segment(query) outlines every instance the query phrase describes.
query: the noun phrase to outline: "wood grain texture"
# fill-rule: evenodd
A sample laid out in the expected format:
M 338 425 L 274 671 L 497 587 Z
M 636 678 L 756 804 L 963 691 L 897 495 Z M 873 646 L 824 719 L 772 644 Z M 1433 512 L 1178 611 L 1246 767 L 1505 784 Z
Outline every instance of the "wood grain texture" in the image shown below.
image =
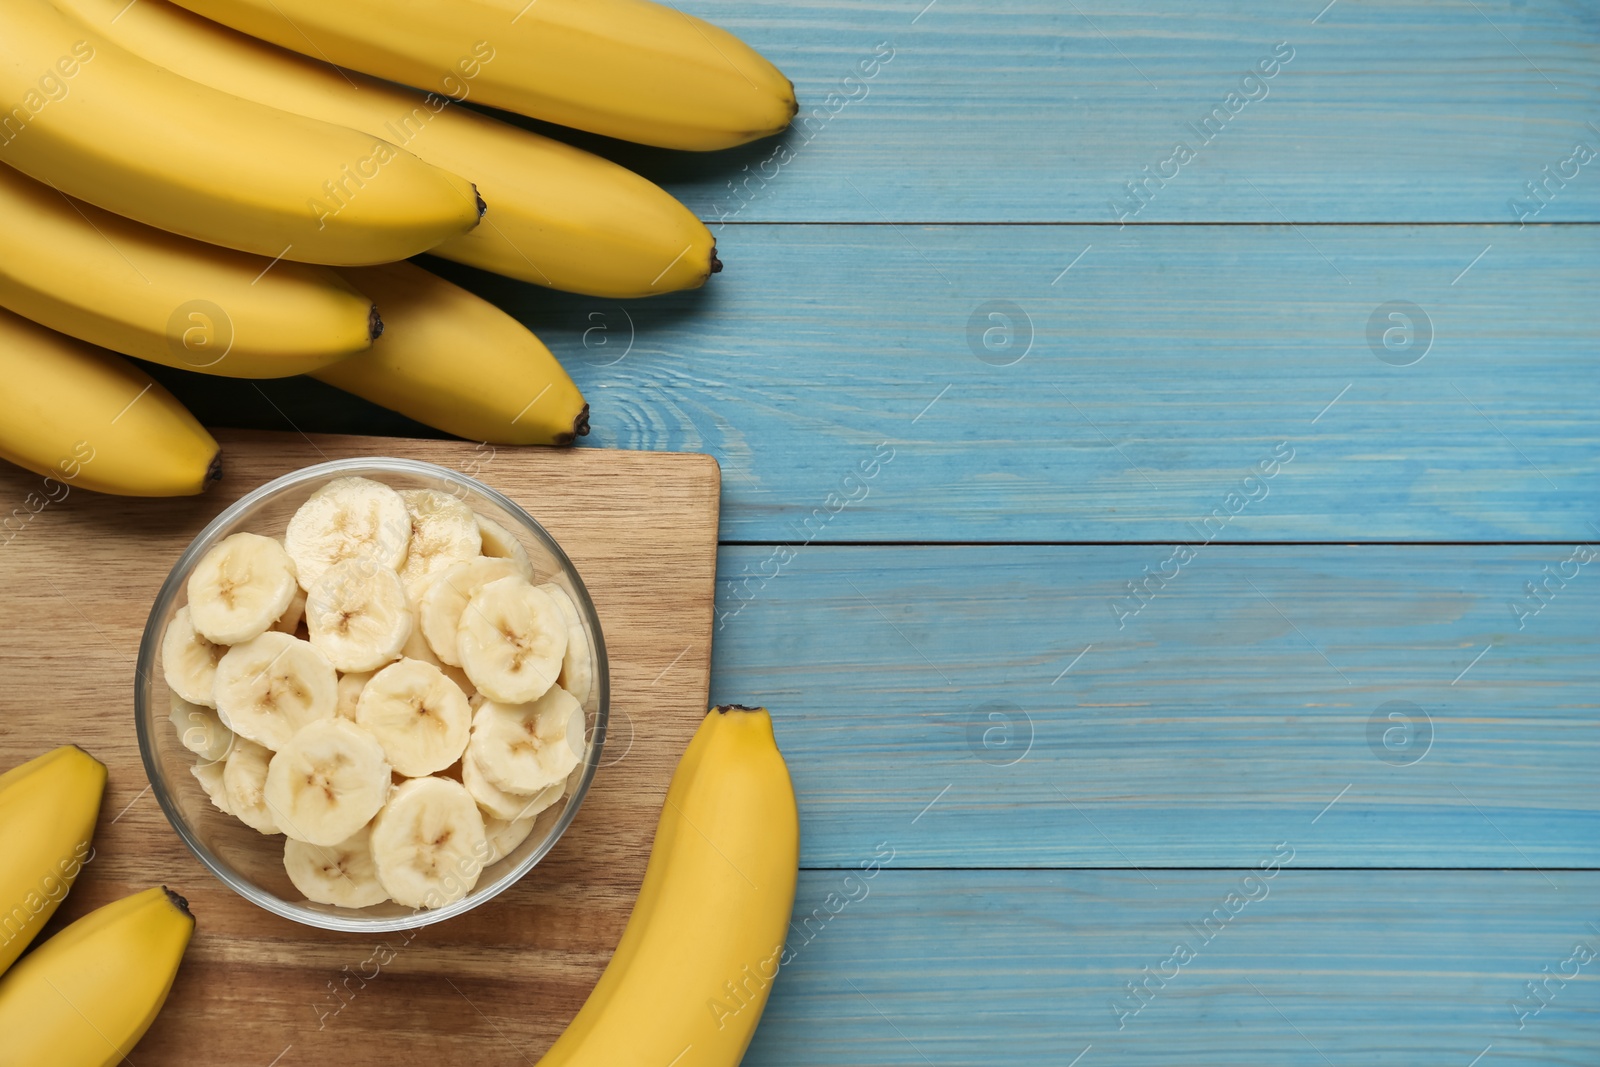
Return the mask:
M 1593 787 L 1600 692 L 1600 537 L 1590 564 L 1569 563 L 1572 546 L 1207 546 L 1185 566 L 1166 566 L 1171 546 L 812 547 L 775 570 L 773 550 L 748 545 L 721 549 L 713 699 L 755 698 L 771 707 L 800 798 L 805 866 L 852 866 L 892 829 L 928 809 L 915 835 L 897 843 L 903 864 L 939 867 L 1248 867 L 1261 843 L 1321 815 L 1301 845 L 1301 864 L 1355 867 L 1600 867 L 1600 793 Z M 1138 603 L 1125 590 L 1147 572 L 1177 572 Z M 1550 580 L 1542 606 L 1524 588 Z
M 1579 140 L 1598 150 L 1600 21 L 1592 5 L 1572 0 L 1400 0 L 1394 3 L 1244 0 L 1197 4 L 1127 0 L 877 0 L 847 4 L 777 0 L 687 0 L 682 9 L 730 27 L 767 55 L 794 80 L 803 112 L 786 138 L 712 156 L 676 155 L 572 136 L 662 181 L 704 218 L 744 221 L 1113 221 L 1112 198 L 1129 199 L 1124 185 L 1150 172 L 1176 174 L 1150 196 L 1137 221 L 1513 221 L 1512 197 L 1531 201 L 1524 185 L 1560 169 Z M 1540 221 L 1600 219 L 1600 186 L 1590 162 L 1550 185 Z M 1272 79 L 1242 87 L 1252 102 L 1229 104 L 1248 71 L 1282 44 L 1294 54 Z M 1207 142 L 1193 130 L 1216 108 L 1236 109 Z M 1197 153 L 1185 166 L 1164 165 L 1180 140 Z M 893 59 L 872 65 L 885 44 Z
M 1225 1067 L 1272 1064 L 1284 1067 L 1414 1067 L 1418 1064 L 1524 1065 L 1589 1067 L 1600 1044 L 1600 983 L 1593 977 L 1600 940 L 1595 911 L 1600 874 L 1556 872 L 1549 883 L 1535 872 L 1301 871 L 1300 845 L 1322 827 L 1295 828 L 1261 842 L 1254 860 L 1270 860 L 1279 841 L 1296 854 L 1272 879 L 1245 884 L 1240 871 L 1156 872 L 1151 884 L 1132 872 L 881 871 L 870 881 L 817 871 L 802 877 L 797 913 L 838 913 L 813 922 L 794 963 L 782 973 L 745 1067 L 996 1064 L 1049 1067 L 1106 1065 Z M 1546 972 L 1581 976 L 1548 984 L 1543 1010 L 1519 1023 L 1512 1001 L 1531 1002 L 1524 983 L 1544 980 Z M 1145 980 L 1145 968 L 1155 975 L 1143 1010 L 1120 1021 L 1114 1006 L 1137 1005 L 1126 984 Z M 885 833 L 895 846 L 931 828 L 924 822 Z M 1193 930 L 1219 908 L 1231 918 L 1212 921 L 1209 943 Z M 1180 941 L 1195 953 L 1181 968 L 1169 963 Z M 1587 945 L 1589 964 L 1568 963 L 1577 944 Z M 1228 894 L 1257 898 L 1234 910 Z
M 730 266 L 703 291 L 622 305 L 564 296 L 461 269 L 442 268 L 523 318 L 557 351 L 594 407 L 592 445 L 710 452 L 726 472 L 721 537 L 738 540 L 1170 540 L 1214 511 L 1279 441 L 1295 450 L 1268 497 L 1230 520 L 1224 540 L 1560 540 L 1595 536 L 1600 378 L 1593 363 L 1600 308 L 1592 298 L 1600 247 L 1598 227 L 1040 227 L 768 227 L 731 229 L 722 252 Z M 306 430 L 394 423 L 316 383 L 238 382 L 156 369 L 207 421 Z M 1382 305 L 1400 299 L 1420 306 L 1431 327 L 1431 351 L 1409 367 L 1383 362 L 1368 344 L 1369 323 Z M 1026 317 L 1033 344 L 1019 363 L 996 367 L 979 359 L 968 337 L 976 311 L 990 300 L 1011 301 Z M 847 480 L 886 441 L 894 460 L 863 486 Z M 857 498 L 829 515 L 829 494 Z
M 79 743 L 108 765 L 110 773 L 95 855 L 50 928 L 136 889 L 163 882 L 186 895 L 198 918 L 198 931 L 170 1003 L 137 1052 L 139 1065 L 193 1063 L 198 1048 L 210 1063 L 264 1064 L 293 1044 L 293 1063 L 387 1064 L 424 1058 L 460 1063 L 483 1055 L 482 1021 L 459 991 L 491 979 L 499 993 L 531 1006 L 517 1035 L 530 1049 L 548 1044 L 580 1005 L 616 943 L 637 891 L 670 773 L 706 708 L 718 478 L 715 464 L 704 456 L 502 448 L 491 456 L 460 443 L 233 432 L 222 435 L 228 474 L 206 497 L 182 500 L 134 501 L 76 492 L 40 514 L 2 551 L 0 675 L 8 684 L 0 721 L 0 766 L 9 766 L 62 743 Z M 156 591 L 183 547 L 225 505 L 270 478 L 326 458 L 395 454 L 467 471 L 518 500 L 562 542 L 595 600 L 610 658 L 613 724 L 608 749 L 579 816 L 544 862 L 493 901 L 444 924 L 380 939 L 304 928 L 249 905 L 206 871 L 182 844 L 147 791 L 135 738 L 131 697 L 136 647 Z M 20 499 L 39 479 L 8 467 L 0 472 L 0 499 Z M 385 943 L 395 958 L 374 977 L 373 951 Z

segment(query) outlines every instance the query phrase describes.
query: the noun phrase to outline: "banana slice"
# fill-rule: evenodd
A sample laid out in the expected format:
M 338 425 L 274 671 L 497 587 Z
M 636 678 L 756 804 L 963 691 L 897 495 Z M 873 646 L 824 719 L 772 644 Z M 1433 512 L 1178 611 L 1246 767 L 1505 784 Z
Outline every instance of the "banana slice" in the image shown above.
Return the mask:
M 272 753 L 268 749 L 243 738 L 236 738 L 235 744 L 224 765 L 223 775 L 228 811 L 247 825 L 263 834 L 270 835 L 281 833 L 272 813 L 266 802 L 264 791 Z
M 454 563 L 479 557 L 481 547 L 481 539 L 475 515 L 467 505 L 450 494 L 430 489 L 402 490 L 400 494 L 406 504 L 411 525 L 406 560 L 400 571 L 401 579 L 408 583 L 442 570 Z
M 388 798 L 392 772 L 381 743 L 358 724 L 336 717 L 307 724 L 271 759 L 263 795 L 279 829 L 289 837 L 315 845 L 332 846 L 349 838 L 371 820 Z
M 178 609 L 163 635 L 162 650 L 163 675 L 171 692 L 192 703 L 215 707 L 214 684 L 217 665 L 228 649 L 208 641 L 193 628 L 189 606 Z
M 215 710 L 189 702 L 173 693 L 169 718 L 178 732 L 182 744 L 205 762 L 215 762 L 226 758 L 234 738 L 233 732 L 223 724 Z
M 404 563 L 411 532 L 411 524 L 404 499 L 391 487 L 359 476 L 333 479 L 302 504 L 287 525 L 283 545 L 296 566 L 299 583 L 308 592 L 325 571 L 335 564 L 365 556 L 385 567 L 397 571 Z
M 296 582 L 294 596 L 285 612 L 274 623 L 269 629 L 294 635 L 304 618 L 306 595 L 304 590 Z
M 325 656 L 310 643 L 276 631 L 268 631 L 247 642 L 231 647 L 218 663 L 215 688 L 219 717 L 234 733 L 276 752 L 302 727 L 311 722 L 334 716 L 337 703 L 336 672 Z
M 309 901 L 349 908 L 361 908 L 383 903 L 389 898 L 378 880 L 370 848 L 370 829 L 364 827 L 345 840 L 333 846 L 318 846 L 291 839 L 285 842 L 284 865 L 291 882 Z
M 402 650 L 402 657 L 421 661 L 437 667 L 469 697 L 476 695 L 476 689 L 464 671 L 459 667 L 444 664 L 438 659 L 422 634 L 420 627 L 416 627 Z
M 186 588 L 192 624 L 198 633 L 213 643 L 230 645 L 244 642 L 270 628 L 289 607 L 297 584 L 294 563 L 276 539 L 251 533 L 238 533 L 228 536 L 207 551 L 190 574 Z
M 487 583 L 473 595 L 462 614 L 457 634 L 457 649 L 462 665 L 476 688 L 494 701 L 515 704 L 537 699 L 557 683 L 568 642 L 566 625 L 556 601 L 518 576 Z
M 535 571 L 525 548 L 519 540 L 501 525 L 481 515 L 475 515 L 480 535 L 482 556 L 508 559 L 515 563 L 522 576 L 531 583 L 535 580 Z
M 378 671 L 360 693 L 355 721 L 377 739 L 395 772 L 408 777 L 423 777 L 445 769 L 461 757 L 468 743 L 473 716 L 465 694 L 436 666 L 416 659 L 403 659 Z
M 567 592 L 555 583 L 546 583 L 536 587 L 549 594 L 559 607 L 567 629 L 567 646 L 557 683 L 570 692 L 581 705 L 589 700 L 593 686 L 594 658 L 579 610 Z
M 229 815 L 233 814 L 228 800 L 225 779 L 225 761 L 201 761 L 196 762 L 191 768 L 191 773 L 200 784 L 213 806 L 218 810 Z
M 457 635 L 462 615 L 473 595 L 490 582 L 509 577 L 521 577 L 514 561 L 480 557 L 473 560 L 455 564 L 436 574 L 423 590 L 418 607 L 418 622 L 429 645 L 442 663 L 452 666 L 462 666 L 457 649 Z
M 491 865 L 506 857 L 524 842 L 532 832 L 537 822 L 536 816 L 510 821 L 503 820 L 492 817 L 485 818 L 485 830 L 489 854 L 484 866 Z
M 439 776 L 410 779 L 396 788 L 372 824 L 371 848 L 381 886 L 396 903 L 415 908 L 436 908 L 464 897 L 476 884 L 489 849 L 481 815 L 472 797 L 461 784 Z
M 487 781 L 507 792 L 531 795 L 564 781 L 579 762 L 584 748 L 585 721 L 582 708 L 570 694 L 556 685 L 536 701 L 516 705 L 487 701 L 475 711 L 468 752 Z
M 376 672 L 351 672 L 340 675 L 338 679 L 335 712 L 337 716 L 353 721 L 356 719 L 356 711 L 360 693 Z
M 337 670 L 352 672 L 374 670 L 397 658 L 412 630 L 413 622 L 402 582 L 394 571 L 363 558 L 343 561 L 327 568 L 307 592 L 306 617 L 311 643 L 323 652 Z
M 470 750 L 462 758 L 462 782 L 486 816 L 508 821 L 533 817 L 553 804 L 564 794 L 566 783 L 564 779 L 531 795 L 508 792 L 485 778 Z

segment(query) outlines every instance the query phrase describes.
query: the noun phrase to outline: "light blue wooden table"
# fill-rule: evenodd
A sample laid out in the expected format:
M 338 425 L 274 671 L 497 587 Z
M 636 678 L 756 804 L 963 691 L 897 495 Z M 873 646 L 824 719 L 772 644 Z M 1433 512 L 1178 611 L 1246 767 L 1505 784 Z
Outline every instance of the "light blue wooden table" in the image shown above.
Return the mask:
M 594 446 L 708 451 L 722 462 L 725 487 L 713 698 L 770 703 L 800 792 L 804 839 L 795 946 L 747 1063 L 777 1065 L 1500 1065 L 1600 1063 L 1600 432 L 1600 6 L 1588 0 L 1354 0 L 1150 5 L 1099 0 L 909 0 L 904 4 L 686 0 L 684 8 L 731 26 L 793 75 L 805 110 L 788 138 L 706 159 L 585 141 L 663 181 L 714 225 L 727 270 L 701 293 L 623 304 L 554 295 L 456 268 L 440 268 L 522 316 L 563 357 L 594 406 Z M 163 375 L 211 423 L 351 432 L 417 432 L 413 425 L 303 381 L 248 385 Z

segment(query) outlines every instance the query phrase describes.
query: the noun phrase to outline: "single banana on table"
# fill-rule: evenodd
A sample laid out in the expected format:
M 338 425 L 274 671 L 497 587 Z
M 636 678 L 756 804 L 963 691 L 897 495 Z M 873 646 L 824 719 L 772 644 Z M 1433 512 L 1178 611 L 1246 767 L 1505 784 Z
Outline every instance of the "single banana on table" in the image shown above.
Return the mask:
M 540 1062 L 538 1067 L 615 1067 L 622 1064 L 672 1064 L 676 1067 L 734 1067 L 744 1057 L 776 976 L 793 904 L 798 865 L 799 831 L 795 795 L 766 710 L 732 705 L 712 709 L 682 758 L 670 785 L 641 891 L 614 956 L 582 1009 Z
M 482 204 L 469 182 L 371 135 L 235 97 L 176 75 L 129 52 L 59 12 L 46 0 L 7 0 L 0 8 L 0 108 L 0 160 L 69 195 L 131 219 L 199 240 L 274 258 L 342 265 L 388 262 L 423 251 L 477 226 Z
M 179 0 L 181 6 L 255 37 L 371 75 L 613 137 L 661 147 L 702 151 L 731 147 L 782 131 L 797 111 L 792 85 L 778 69 L 730 32 L 668 6 L 640 0 L 456 0 L 342 0 Z
M 459 106 L 449 90 L 424 93 L 336 67 L 237 32 L 163 0 L 54 0 L 56 6 L 113 42 L 174 73 L 234 95 L 383 138 L 433 164 L 470 179 L 489 205 L 482 224 L 433 248 L 433 254 L 513 278 L 558 289 L 611 298 L 633 298 L 697 287 L 719 268 L 711 233 L 688 209 L 654 183 L 603 158 Z
M 519 322 L 489 302 L 410 263 L 341 271 L 344 277 L 384 309 L 386 330 L 369 351 L 314 372 L 311 376 L 440 430 L 468 439 L 498 444 L 569 444 L 588 431 L 588 405 L 564 369 L 538 338 Z
M 181 237 L 72 200 L 10 167 L 0 167 L 0 305 L 43 325 L 113 351 L 173 367 L 229 377 L 274 378 L 305 373 L 367 349 L 382 326 L 372 302 L 328 268 L 267 259 Z
M 199 494 L 221 475 L 221 454 L 217 442 L 169 392 L 122 357 L 62 335 L 0 308 L 0 453 L 0 457 L 62 485 L 118 495 L 173 496 Z
M 0 1062 L 17 1067 L 112 1067 L 123 1062 L 155 1019 L 167 997 L 194 928 L 194 919 L 183 898 L 161 886 L 116 901 L 84 916 L 47 940 L 0 979 Z
M 0 775 L 0 854 L 6 858 L 0 869 L 0 974 L 5 972 L 54 913 L 92 853 L 90 845 L 106 781 L 106 768 L 78 747 L 65 745 Z

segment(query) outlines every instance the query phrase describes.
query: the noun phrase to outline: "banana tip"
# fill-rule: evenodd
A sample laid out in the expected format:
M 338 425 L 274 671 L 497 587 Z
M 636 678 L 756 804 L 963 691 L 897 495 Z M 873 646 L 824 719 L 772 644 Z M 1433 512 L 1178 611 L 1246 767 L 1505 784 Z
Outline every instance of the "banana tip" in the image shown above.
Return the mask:
M 194 916 L 190 909 L 187 901 L 184 897 L 165 886 L 161 886 L 162 889 L 170 903 L 187 917 L 193 920 Z
M 750 706 L 739 704 L 726 704 L 724 705 L 719 705 L 711 709 L 711 713 L 722 714 L 726 714 L 730 712 L 757 713 L 763 712 L 767 709 L 763 707 Z
M 375 303 L 371 308 L 369 314 L 369 340 L 376 341 L 384 332 L 384 322 Z
M 223 474 L 222 451 L 219 449 L 212 458 L 205 474 L 201 489 L 203 491 L 220 480 Z
M 472 187 L 477 209 L 477 217 L 481 220 L 486 212 L 487 205 L 474 183 Z
M 710 255 L 710 263 L 709 274 L 718 274 L 723 270 L 724 264 L 717 255 L 715 244 L 713 244 Z

